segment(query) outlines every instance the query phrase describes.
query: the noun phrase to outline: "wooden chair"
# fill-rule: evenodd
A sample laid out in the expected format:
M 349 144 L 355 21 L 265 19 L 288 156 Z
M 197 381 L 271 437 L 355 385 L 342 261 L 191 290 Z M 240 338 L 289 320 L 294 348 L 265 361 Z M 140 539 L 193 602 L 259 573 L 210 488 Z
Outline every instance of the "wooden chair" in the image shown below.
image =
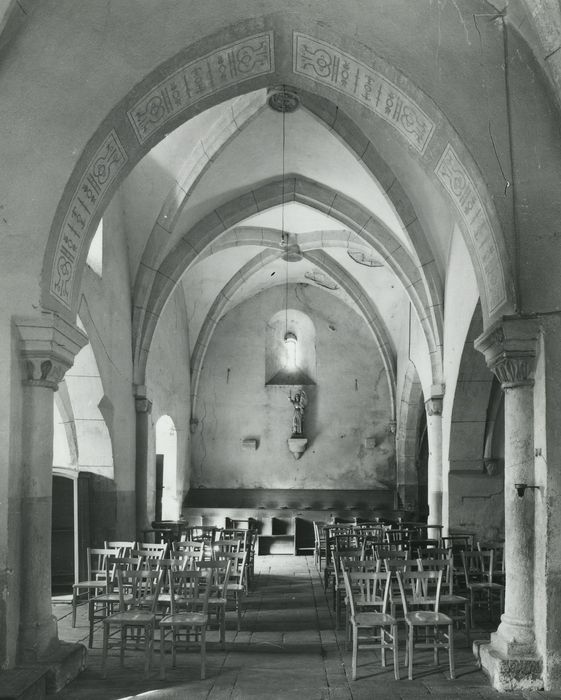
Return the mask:
M 334 551 L 332 556 L 333 566 L 333 586 L 332 590 L 333 600 L 333 606 L 335 613 L 335 629 L 338 630 L 340 628 L 342 603 L 346 593 L 345 583 L 342 574 L 341 558 L 344 557 L 348 567 L 351 560 L 360 560 L 362 555 L 362 548 L 354 550 L 349 550 L 342 552 Z
M 128 630 L 135 631 L 135 647 L 143 640 L 145 652 L 144 674 L 147 678 L 150 671 L 153 649 L 154 630 L 156 625 L 156 617 L 155 612 L 162 572 L 141 569 L 133 570 L 117 565 L 117 576 L 119 596 L 119 611 L 108 615 L 103 621 L 102 677 L 106 678 L 106 664 L 110 637 L 112 628 L 117 628 L 120 634 L 120 663 L 123 667 Z
M 165 663 L 164 659 L 167 633 L 171 632 L 172 667 L 176 667 L 176 651 L 179 645 L 188 648 L 193 645 L 200 647 L 201 661 L 201 668 L 200 675 L 201 679 L 205 679 L 206 671 L 206 633 L 208 621 L 208 602 L 210 591 L 210 587 L 199 586 L 202 575 L 200 571 L 192 570 L 177 571 L 172 569 L 170 573 L 170 614 L 163 617 L 159 622 L 160 634 L 160 678 L 165 680 Z
M 479 551 L 486 551 L 493 550 L 493 573 L 492 580 L 497 583 L 504 585 L 505 583 L 505 569 L 504 542 L 497 542 L 485 545 L 478 541 L 476 546 Z
M 318 521 L 313 521 L 314 535 L 314 562 L 321 573 L 322 567 L 322 558 L 326 558 L 326 542 L 325 533 L 323 529 L 326 523 Z
M 209 616 L 214 613 L 218 620 L 220 644 L 223 646 L 225 642 L 225 617 L 227 602 L 227 588 L 231 563 L 228 559 L 210 561 L 206 560 L 197 562 L 197 567 L 201 574 L 201 583 L 210 589 L 208 599 L 208 610 Z
M 118 549 L 106 547 L 104 548 L 97 548 L 87 547 L 87 579 L 73 584 L 72 593 L 72 627 L 76 627 L 76 616 L 77 608 L 80 604 L 89 602 L 91 598 L 95 596 L 106 588 L 107 558 L 118 554 Z
M 142 559 L 138 557 L 123 557 L 111 555 L 105 559 L 105 585 L 103 591 L 90 598 L 88 608 L 89 629 L 88 646 L 92 649 L 95 623 L 102 621 L 110 614 L 116 611 L 120 606 L 122 602 L 120 593 L 118 588 L 117 571 L 117 566 L 122 569 L 137 570 L 141 567 Z M 133 600 L 127 599 L 127 603 Z
M 361 636 L 361 632 L 371 632 L 367 640 L 376 642 L 381 651 L 382 666 L 386 667 L 386 649 L 393 650 L 394 675 L 396 680 L 400 679 L 398 656 L 398 630 L 397 621 L 387 611 L 391 574 L 384 572 L 367 571 L 369 572 L 343 570 L 343 575 L 347 598 L 349 602 L 350 614 L 349 619 L 352 636 L 352 679 L 356 680 L 357 675 L 358 653 L 360 642 L 364 642 L 365 638 Z
M 499 614 L 504 610 L 504 602 L 505 586 L 493 581 L 494 555 L 494 550 L 474 550 L 461 553 L 466 588 L 469 593 L 470 615 L 470 627 L 474 627 L 474 610 L 477 605 L 486 604 L 489 616 L 492 616 L 492 609 L 498 598 Z
M 443 570 L 437 571 L 423 571 L 395 572 L 401 594 L 405 622 L 407 627 L 406 663 L 408 667 L 408 679 L 413 680 L 413 657 L 415 648 L 432 648 L 434 653 L 434 663 L 438 664 L 439 649 L 448 649 L 450 678 L 455 679 L 453 620 L 448 616 L 439 611 L 439 607 Z
M 233 599 L 237 617 L 237 631 L 239 632 L 241 628 L 241 612 L 243 600 L 247 592 L 247 582 L 246 584 L 247 569 L 246 562 L 250 551 L 246 549 L 245 551 L 214 551 L 214 556 L 216 560 L 224 560 L 230 562 L 230 566 L 228 579 L 226 587 L 226 595 L 227 599 Z
M 443 570 L 443 586 L 440 597 L 440 609 L 448 615 L 454 622 L 457 627 L 463 627 L 467 640 L 468 648 L 471 644 L 470 631 L 470 617 L 469 601 L 467 597 L 455 594 L 454 589 L 453 560 L 451 556 L 447 558 L 437 558 L 433 559 L 427 558 L 418 560 L 420 571 L 427 570 Z

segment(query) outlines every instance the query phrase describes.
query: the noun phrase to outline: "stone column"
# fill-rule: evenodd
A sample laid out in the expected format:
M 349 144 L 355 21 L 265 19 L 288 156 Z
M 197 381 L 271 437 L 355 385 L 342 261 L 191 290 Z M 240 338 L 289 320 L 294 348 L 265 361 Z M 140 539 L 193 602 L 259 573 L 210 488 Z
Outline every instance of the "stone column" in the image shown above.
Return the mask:
M 43 313 L 39 318 L 16 318 L 15 323 L 20 336 L 20 355 L 23 367 L 22 420 L 21 541 L 21 598 L 19 656 L 23 662 L 34 662 L 46 657 L 57 646 L 58 638 L 56 620 L 52 615 L 51 604 L 52 463 L 53 455 L 53 393 L 67 370 L 72 366 L 75 355 L 88 341 L 79 329 L 52 313 Z
M 441 387 L 433 387 L 432 396 L 425 401 L 425 407 L 427 416 L 428 458 L 428 503 L 429 509 L 428 524 L 442 525 L 442 416 L 443 392 Z M 439 530 L 435 534 L 440 535 Z
M 533 612 L 534 540 L 534 504 L 535 492 L 529 489 L 520 498 L 515 487 L 517 483 L 534 485 L 534 404 L 533 389 L 539 327 L 536 319 L 505 318 L 477 339 L 475 345 L 485 356 L 488 366 L 498 378 L 504 391 L 505 417 L 505 557 L 506 577 L 505 608 L 498 630 L 492 635 L 489 647 L 481 650 L 481 661 L 493 680 L 495 687 L 501 690 L 536 687 L 540 685 L 540 669 L 535 657 L 535 642 Z
M 149 529 L 151 525 L 148 513 L 148 502 L 149 498 L 148 483 L 150 465 L 148 460 L 152 458 L 149 447 L 150 439 L 152 402 L 147 398 L 145 385 L 137 385 L 135 393 L 136 423 L 136 529 L 138 537 L 142 538 L 142 530 Z

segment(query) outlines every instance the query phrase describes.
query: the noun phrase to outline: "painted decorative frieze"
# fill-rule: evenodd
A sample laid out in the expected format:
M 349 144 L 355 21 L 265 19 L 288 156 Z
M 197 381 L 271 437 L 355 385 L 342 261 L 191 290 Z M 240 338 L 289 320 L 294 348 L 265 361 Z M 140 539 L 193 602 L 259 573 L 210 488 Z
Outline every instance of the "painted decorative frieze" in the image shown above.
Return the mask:
M 128 117 L 139 143 L 143 143 L 157 130 L 169 120 L 179 113 L 222 88 L 238 83 L 261 74 L 266 74 L 274 71 L 273 44 L 273 32 L 267 32 L 245 38 L 214 51 L 181 67 L 139 99 L 127 113 Z
M 90 161 L 72 197 L 58 237 L 50 288 L 50 293 L 68 309 L 71 305 L 70 297 L 78 258 L 91 222 L 95 215 L 103 195 L 107 192 L 127 161 L 127 154 L 113 129 L 104 140 Z
M 294 72 L 335 89 L 355 99 L 394 127 L 418 152 L 423 153 L 435 129 L 435 124 L 425 112 L 399 87 L 373 68 L 332 45 L 301 33 L 295 32 L 293 36 L 293 68 Z
M 482 269 L 485 273 L 484 278 L 489 313 L 493 313 L 505 300 L 504 292 L 505 288 L 505 282 L 499 252 L 485 208 L 474 184 L 467 171 L 459 159 L 452 146 L 448 143 L 435 169 L 436 175 L 456 205 L 467 227 Z

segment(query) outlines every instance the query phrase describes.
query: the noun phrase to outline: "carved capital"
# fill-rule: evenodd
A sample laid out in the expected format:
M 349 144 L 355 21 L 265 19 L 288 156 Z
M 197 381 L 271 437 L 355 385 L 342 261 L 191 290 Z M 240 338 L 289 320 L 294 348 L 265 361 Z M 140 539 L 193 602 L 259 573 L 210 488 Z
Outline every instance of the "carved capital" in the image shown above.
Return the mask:
M 475 340 L 475 348 L 484 354 L 488 366 L 500 382 L 503 389 L 533 384 L 537 352 L 537 343 L 540 331 L 539 323 L 533 318 L 525 318 L 505 317 L 502 321 L 498 322 Z
M 434 396 L 425 401 L 425 405 L 426 411 L 428 416 L 442 416 L 443 400 L 443 396 Z
M 135 397 L 135 405 L 136 413 L 151 413 L 152 407 L 152 402 L 145 397 Z
M 143 385 L 137 385 L 135 393 L 135 405 L 136 413 L 142 414 L 143 413 L 151 414 L 152 407 L 152 403 L 147 397 L 146 387 Z
M 65 373 L 72 365 L 76 355 L 88 342 L 87 337 L 74 325 L 52 312 L 43 312 L 40 316 L 15 318 L 15 324 L 20 336 L 20 356 L 22 363 L 25 384 L 29 386 L 44 387 L 56 391 Z

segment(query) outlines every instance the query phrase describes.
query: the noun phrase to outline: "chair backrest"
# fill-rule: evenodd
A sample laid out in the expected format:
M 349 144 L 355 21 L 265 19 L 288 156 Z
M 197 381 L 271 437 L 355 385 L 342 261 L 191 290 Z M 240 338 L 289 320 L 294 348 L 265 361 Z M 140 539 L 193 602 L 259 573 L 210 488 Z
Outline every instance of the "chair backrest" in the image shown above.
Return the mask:
M 118 550 L 118 556 L 130 556 L 131 550 L 136 548 L 136 541 L 105 541 L 104 545 L 106 548 L 110 548 Z
M 474 539 L 473 535 L 467 534 L 460 534 L 456 535 L 441 536 L 442 547 L 453 550 L 453 552 L 472 550 L 474 549 Z
M 343 570 L 343 576 L 345 584 L 345 590 L 351 609 L 351 613 L 354 617 L 356 611 L 357 603 L 370 606 L 378 606 L 381 612 L 385 613 L 387 608 L 389 597 L 391 578 L 391 574 L 387 572 L 377 571 L 365 571 Z
M 217 540 L 241 540 L 242 544 L 241 546 L 244 547 L 247 541 L 249 532 L 248 530 L 236 528 L 223 528 L 218 535 Z
M 218 597 L 225 598 L 227 593 L 227 587 L 229 580 L 231 561 L 227 558 L 210 561 L 200 561 L 196 563 L 197 569 L 202 573 L 201 581 L 211 589 L 211 596 L 215 593 Z
M 200 541 L 188 540 L 182 541 L 172 541 L 171 546 L 172 552 L 187 552 L 190 556 L 195 557 L 202 559 L 204 551 L 204 542 Z
M 107 575 L 107 558 L 118 555 L 118 549 L 106 547 L 104 548 L 99 548 L 87 547 L 87 580 L 92 580 L 105 579 Z
M 167 543 L 152 543 L 138 542 L 136 547 L 134 551 L 138 551 L 142 552 L 145 556 L 155 556 L 164 557 L 166 553 L 167 549 Z
M 392 549 L 388 547 L 382 547 L 375 545 L 373 549 L 375 559 L 381 560 L 390 559 L 408 559 L 408 554 L 407 550 L 400 550 Z
M 385 571 L 390 572 L 400 571 L 403 572 L 416 571 L 419 567 L 417 559 L 409 559 L 401 557 L 397 558 L 390 557 L 383 560 L 383 567 Z
M 486 546 L 477 541 L 477 548 L 479 552 L 493 551 L 493 574 L 505 574 L 504 542 L 495 543 Z
M 119 595 L 120 611 L 123 612 L 132 608 L 137 608 L 148 609 L 151 613 L 155 612 L 163 574 L 163 570 L 157 571 L 142 569 L 131 569 L 121 565 L 116 566 Z
M 113 555 L 106 558 L 106 577 L 108 585 L 108 588 L 116 588 L 118 584 L 117 575 L 117 569 L 126 570 L 138 570 L 142 568 L 143 561 L 141 557 L 137 557 L 133 556 L 129 557 L 115 556 Z
M 462 551 L 461 556 L 463 568 L 466 587 L 468 587 L 472 583 L 480 583 L 486 581 L 485 572 L 485 565 L 484 556 L 482 552 L 478 550 L 472 550 L 468 551 Z
M 200 571 L 192 569 L 184 570 L 175 570 L 171 569 L 169 573 L 169 582 L 171 613 L 172 615 L 184 610 L 202 612 L 205 616 L 208 612 L 208 602 L 211 589 L 209 586 L 202 585 L 203 575 Z
M 233 539 L 220 539 L 215 541 L 212 545 L 212 555 L 215 559 L 215 554 L 220 553 L 226 553 L 224 552 L 235 553 L 241 551 L 244 541 L 240 538 Z
M 448 595 L 453 595 L 453 583 L 454 579 L 453 570 L 453 559 L 450 555 L 448 558 L 419 558 L 418 561 L 419 570 L 422 571 L 430 570 L 435 571 L 442 570 L 443 574 L 442 583 Z
M 440 547 L 419 547 L 417 550 L 417 557 L 424 559 L 449 559 L 451 556 L 451 550 Z
M 230 567 L 228 577 L 228 583 L 234 583 L 246 586 L 247 560 L 249 554 L 249 550 L 234 552 L 220 551 L 213 553 L 216 560 L 230 561 Z
M 432 608 L 433 611 L 438 612 L 440 600 L 443 571 L 428 571 L 397 571 L 393 573 L 397 579 L 402 601 L 404 613 L 407 614 L 409 607 L 413 607 L 422 606 L 423 609 Z

